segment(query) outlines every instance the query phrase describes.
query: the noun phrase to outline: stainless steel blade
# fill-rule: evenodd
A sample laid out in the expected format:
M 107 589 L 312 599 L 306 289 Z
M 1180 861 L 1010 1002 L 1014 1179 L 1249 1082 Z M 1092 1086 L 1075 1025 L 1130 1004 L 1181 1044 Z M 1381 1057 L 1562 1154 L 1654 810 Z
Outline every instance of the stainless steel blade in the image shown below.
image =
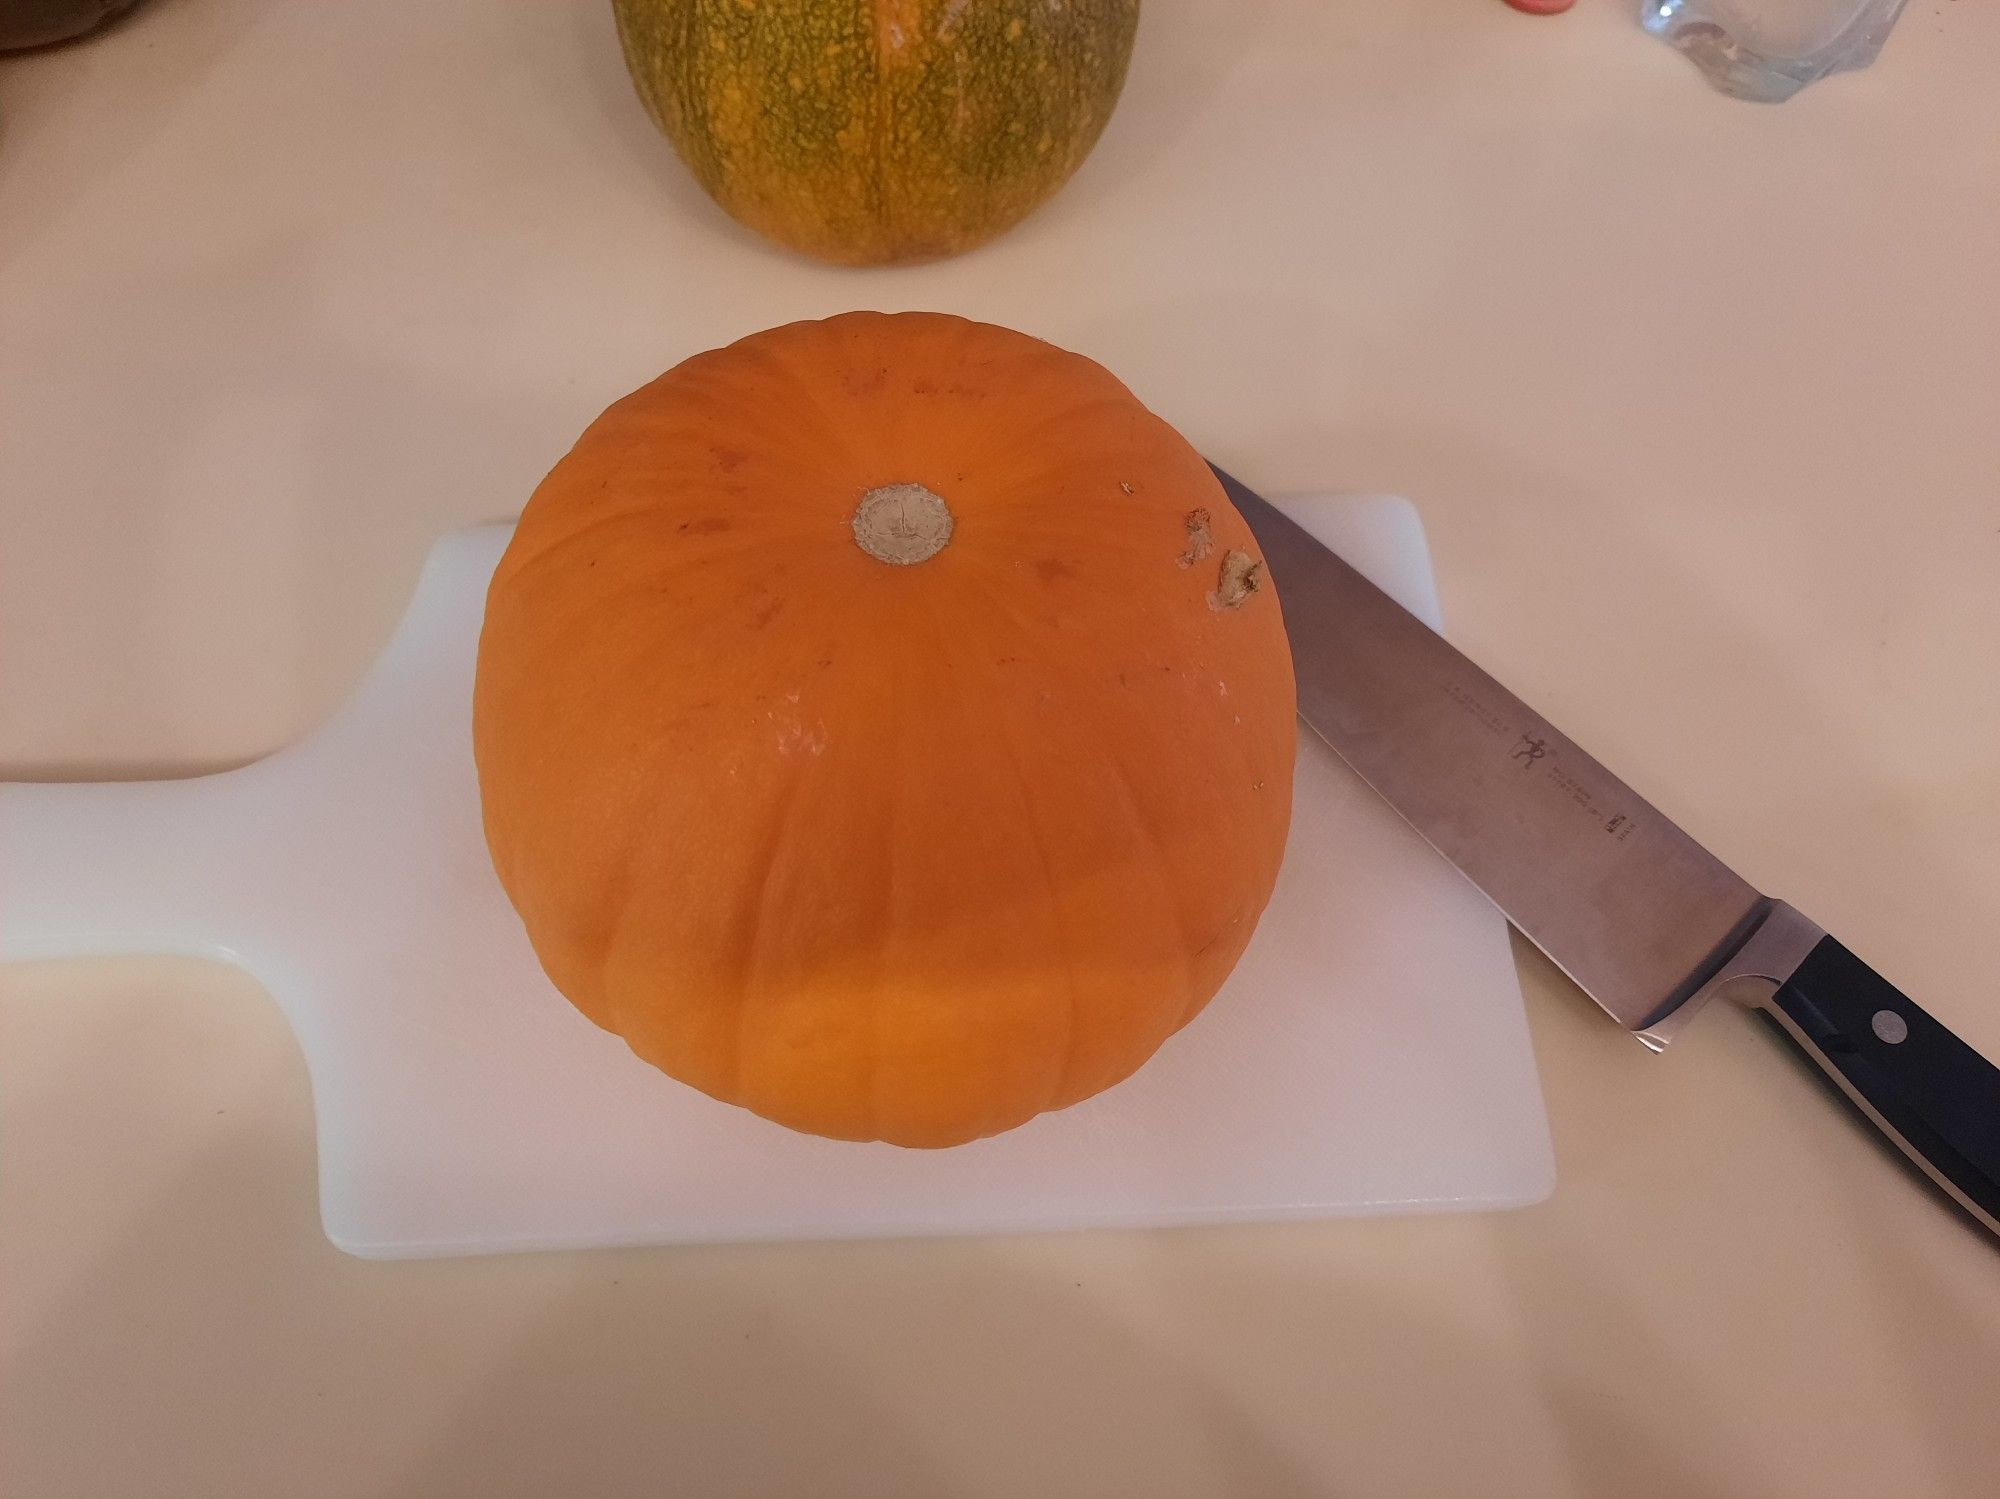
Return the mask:
M 1816 941 L 1819 930 L 1755 890 L 1519 699 L 1256 493 L 1218 469 L 1218 478 L 1255 533 L 1280 599 L 1294 657 L 1300 715 L 1361 777 L 1500 907 L 1507 917 L 1612 1016 L 1657 1047 L 1722 979 L 1753 973 L 1782 981 Z

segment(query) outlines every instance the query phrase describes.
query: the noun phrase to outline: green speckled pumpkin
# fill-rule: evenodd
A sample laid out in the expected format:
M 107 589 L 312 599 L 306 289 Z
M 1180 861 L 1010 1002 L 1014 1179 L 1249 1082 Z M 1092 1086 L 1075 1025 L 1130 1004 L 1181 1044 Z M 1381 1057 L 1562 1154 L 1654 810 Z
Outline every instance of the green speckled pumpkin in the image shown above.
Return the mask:
M 626 60 L 643 102 L 707 191 L 733 217 L 782 244 L 825 260 L 858 264 L 909 261 L 960 253 L 1006 230 L 1056 190 L 1087 156 L 1113 110 L 1126 73 L 1141 0 L 613 0 Z

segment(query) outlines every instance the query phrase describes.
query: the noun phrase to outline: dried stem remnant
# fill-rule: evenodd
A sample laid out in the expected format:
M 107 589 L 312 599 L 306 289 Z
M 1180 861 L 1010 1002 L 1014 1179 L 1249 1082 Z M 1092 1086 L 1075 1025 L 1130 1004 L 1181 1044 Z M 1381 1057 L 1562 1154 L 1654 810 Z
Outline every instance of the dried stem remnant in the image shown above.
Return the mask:
M 1232 551 L 1226 554 L 1221 564 L 1217 589 L 1209 596 L 1210 607 L 1218 611 L 1239 609 L 1251 595 L 1263 586 L 1263 563 L 1243 551 Z
M 1207 508 L 1197 508 L 1187 513 L 1184 521 L 1188 539 L 1186 548 L 1177 560 L 1179 566 L 1185 569 L 1206 558 L 1213 551 L 1213 541 L 1210 529 L 1211 515 Z

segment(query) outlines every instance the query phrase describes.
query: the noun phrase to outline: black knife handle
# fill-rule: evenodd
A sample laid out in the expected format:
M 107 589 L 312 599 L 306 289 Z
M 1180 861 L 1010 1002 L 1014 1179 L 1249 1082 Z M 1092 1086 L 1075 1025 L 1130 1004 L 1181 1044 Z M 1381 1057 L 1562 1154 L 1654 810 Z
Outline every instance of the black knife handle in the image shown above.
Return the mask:
M 2000 1070 L 1916 1005 L 1833 938 L 1825 936 L 1767 1004 L 1775 1020 L 1862 1111 L 1941 1186 L 1996 1232 L 2000 1232 Z

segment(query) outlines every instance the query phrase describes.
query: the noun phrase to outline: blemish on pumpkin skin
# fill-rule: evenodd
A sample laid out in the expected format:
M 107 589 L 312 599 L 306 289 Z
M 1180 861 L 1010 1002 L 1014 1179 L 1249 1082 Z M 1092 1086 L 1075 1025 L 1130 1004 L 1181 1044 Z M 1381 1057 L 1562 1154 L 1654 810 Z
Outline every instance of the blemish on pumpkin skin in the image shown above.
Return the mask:
M 719 467 L 725 472 L 733 471 L 748 459 L 749 455 L 746 450 L 723 446 L 717 446 L 711 450 Z
M 878 46 L 883 52 L 892 55 L 899 52 L 915 38 L 919 30 L 920 6 L 915 0 L 878 0 L 876 7 L 877 36 Z
M 769 625 L 784 608 L 786 603 L 785 599 L 772 599 L 753 617 L 752 629 L 762 629 Z
M 1205 508 L 1197 508 L 1185 514 L 1184 525 L 1187 537 L 1186 547 L 1177 559 L 1177 565 L 1185 570 L 1209 556 L 1213 550 L 1213 540 L 1211 530 L 1211 513 Z
M 1059 559 L 1046 558 L 1036 560 L 1032 565 L 1035 574 L 1039 580 L 1045 583 L 1053 583 L 1069 579 L 1075 576 L 1074 568 Z
M 733 529 L 735 523 L 731 518 L 719 516 L 708 516 L 680 523 L 677 528 L 678 532 L 691 535 L 709 535 L 727 532 Z
M 776 709 L 766 715 L 773 723 L 776 735 L 776 746 L 780 754 L 790 755 L 801 751 L 816 756 L 823 754 L 830 742 L 824 724 L 815 722 L 810 728 L 795 719 L 779 720 Z
M 1223 558 L 1216 590 L 1208 596 L 1210 609 L 1220 612 L 1238 609 L 1263 586 L 1263 563 L 1243 551 L 1231 551 Z

